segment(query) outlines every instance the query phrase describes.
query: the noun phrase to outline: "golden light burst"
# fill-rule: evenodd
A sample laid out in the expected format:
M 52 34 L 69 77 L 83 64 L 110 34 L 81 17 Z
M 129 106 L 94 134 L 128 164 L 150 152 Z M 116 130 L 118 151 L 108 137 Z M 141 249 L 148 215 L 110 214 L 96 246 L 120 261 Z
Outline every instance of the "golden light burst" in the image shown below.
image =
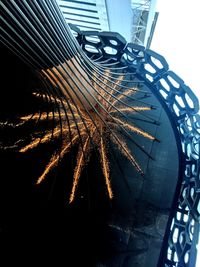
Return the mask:
M 100 49 L 90 57 L 86 54 L 74 36 L 60 10 L 56 1 L 5 1 L 1 4 L 3 19 L 3 31 L 2 40 L 5 45 L 33 70 L 39 74 L 44 87 L 42 93 L 36 93 L 35 97 L 40 97 L 42 101 L 52 104 L 52 111 L 41 112 L 19 117 L 19 123 L 6 122 L 0 123 L 0 128 L 9 127 L 14 128 L 23 127 L 29 122 L 34 122 L 43 128 L 34 132 L 31 137 L 31 141 L 27 144 L 25 140 L 20 139 L 12 145 L 8 144 L 4 141 L 0 149 L 17 149 L 22 153 L 33 149 L 42 144 L 48 143 L 52 140 L 61 140 L 61 144 L 51 157 L 43 172 L 37 180 L 37 184 L 41 183 L 52 169 L 56 167 L 62 158 L 71 151 L 73 146 L 79 146 L 73 176 L 73 182 L 69 202 L 73 203 L 82 171 L 89 161 L 93 150 L 99 154 L 101 165 L 109 198 L 113 198 L 110 175 L 109 152 L 109 145 L 111 141 L 131 163 L 138 172 L 143 174 L 143 170 L 128 147 L 126 136 L 132 137 L 132 132 L 152 141 L 157 139 L 137 126 L 130 117 L 130 113 L 141 114 L 151 109 L 151 106 L 138 101 L 132 96 L 139 90 L 130 86 L 130 80 L 126 80 L 128 73 L 123 72 L 129 69 L 128 65 L 124 65 L 122 51 L 115 55 Z M 121 42 L 116 39 L 117 47 L 121 47 Z M 48 122 L 52 122 L 52 129 L 49 129 Z M 145 154 L 143 147 L 135 143 Z M 150 119 L 147 115 L 143 121 Z M 134 63 L 130 69 L 135 69 Z M 97 34 L 100 46 L 101 42 Z
M 55 125 L 54 129 L 44 131 L 43 136 L 34 135 L 28 144 L 21 146 L 19 152 L 23 153 L 33 149 L 43 143 L 47 143 L 53 140 L 62 139 L 60 150 L 55 152 L 51 157 L 43 172 L 37 180 L 36 184 L 40 184 L 47 176 L 50 171 L 54 169 L 67 153 L 69 153 L 74 145 L 78 145 L 78 150 L 76 158 L 76 164 L 73 175 L 73 182 L 69 199 L 69 204 L 74 201 L 82 171 L 89 161 L 94 148 L 98 153 L 100 158 L 101 166 L 109 198 L 113 199 L 113 191 L 111 186 L 109 160 L 108 157 L 109 141 L 111 141 L 119 150 L 132 164 L 139 173 L 143 174 L 142 168 L 136 160 L 129 148 L 127 143 L 121 133 L 122 131 L 135 133 L 144 137 L 150 140 L 156 140 L 156 138 L 150 134 L 132 124 L 127 118 L 127 114 L 141 112 L 149 110 L 152 108 L 144 105 L 136 106 L 130 106 L 126 104 L 126 99 L 134 94 L 139 90 L 136 88 L 126 88 L 122 86 L 125 76 L 123 75 L 113 78 L 111 72 L 107 70 L 101 75 L 94 72 L 91 83 L 93 88 L 97 94 L 97 103 L 94 109 L 84 109 L 74 103 L 70 99 L 54 96 L 50 94 L 46 97 L 44 93 L 34 93 L 35 96 L 40 98 L 45 101 L 51 101 L 57 104 L 56 110 L 50 112 L 36 113 L 20 117 L 20 121 L 15 127 L 23 125 L 27 122 L 35 121 L 39 122 L 54 121 Z M 102 84 L 97 83 L 100 79 Z

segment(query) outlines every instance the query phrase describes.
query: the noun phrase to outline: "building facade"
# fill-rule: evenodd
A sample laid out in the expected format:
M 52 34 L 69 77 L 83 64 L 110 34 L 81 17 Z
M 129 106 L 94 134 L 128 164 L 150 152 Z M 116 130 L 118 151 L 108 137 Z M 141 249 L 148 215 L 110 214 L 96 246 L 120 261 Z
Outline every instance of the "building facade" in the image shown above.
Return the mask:
M 61 10 L 66 20 L 69 24 L 73 24 L 79 27 L 83 31 L 108 31 L 117 32 L 121 34 L 127 41 L 127 42 L 131 42 L 150 47 L 151 41 L 158 16 L 158 14 L 155 10 L 157 0 L 114 0 L 87 0 L 83 1 L 75 0 L 57 0 Z
M 85 31 L 108 31 L 110 30 L 108 20 L 108 16 L 107 12 L 106 1 L 104 0 L 87 0 L 83 1 L 71 0 L 70 1 L 66 0 L 57 0 L 58 3 L 63 14 L 65 18 L 68 23 L 74 24 L 80 28 L 80 30 Z

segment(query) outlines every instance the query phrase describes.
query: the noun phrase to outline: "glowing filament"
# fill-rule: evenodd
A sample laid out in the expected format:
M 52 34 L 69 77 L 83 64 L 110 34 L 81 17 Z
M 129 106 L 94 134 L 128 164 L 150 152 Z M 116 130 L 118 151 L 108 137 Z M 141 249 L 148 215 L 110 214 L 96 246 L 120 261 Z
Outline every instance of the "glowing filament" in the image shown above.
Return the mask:
M 110 182 L 109 173 L 109 167 L 108 160 L 106 155 L 105 148 L 102 136 L 101 139 L 101 160 L 103 172 L 105 179 L 108 192 L 110 200 L 111 199 L 113 198 L 113 194 Z
M 77 159 L 77 165 L 74 172 L 73 183 L 72 189 L 69 202 L 70 203 L 74 200 L 76 189 L 78 184 L 79 178 L 81 174 L 81 170 L 84 165 L 84 154 L 86 151 L 88 147 L 89 139 L 91 137 L 88 137 L 85 142 L 84 146 L 80 154 Z
M 142 136 L 151 140 L 155 140 L 155 137 L 146 132 L 142 130 L 137 127 L 134 126 L 128 123 L 124 122 L 121 120 L 117 118 L 114 118 L 115 121 L 120 123 L 123 126 L 129 130 L 140 135 L 142 135 Z

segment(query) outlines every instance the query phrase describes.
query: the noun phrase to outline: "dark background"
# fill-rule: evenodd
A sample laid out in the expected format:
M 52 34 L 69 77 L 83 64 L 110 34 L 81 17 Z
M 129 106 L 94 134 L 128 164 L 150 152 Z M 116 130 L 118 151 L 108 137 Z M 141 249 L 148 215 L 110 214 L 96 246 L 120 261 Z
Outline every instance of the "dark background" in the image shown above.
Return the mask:
M 156 136 L 161 142 L 151 142 L 135 134 L 134 138 L 150 153 L 154 160 L 150 159 L 132 143 L 128 143 L 129 148 L 136 156 L 145 171 L 145 176 L 141 177 L 126 159 L 112 146 L 109 150 L 109 157 L 112 163 L 111 174 L 114 193 L 114 201 L 109 201 L 100 165 L 99 157 L 94 152 L 90 161 L 81 176 L 76 198 L 73 204 L 68 204 L 69 195 L 71 188 L 77 150 L 77 146 L 64 158 L 58 168 L 54 169 L 40 185 L 35 184 L 39 176 L 59 143 L 42 144 L 36 148 L 25 153 L 19 153 L 17 149 L 0 149 L 0 234 L 3 247 L 2 253 L 8 263 L 14 260 L 15 264 L 24 263 L 29 266 L 32 261 L 36 264 L 42 263 L 58 266 L 75 266 L 100 267 L 99 262 L 105 262 L 105 266 L 112 267 L 132 267 L 155 266 L 158 259 L 178 177 L 178 159 L 176 143 L 173 131 L 165 112 L 154 95 L 143 100 L 158 107 L 148 114 L 160 122 L 160 125 L 149 124 L 142 121 L 136 121 L 137 125 Z M 39 99 L 34 97 L 31 93 L 41 89 L 41 84 L 35 72 L 30 69 L 8 50 L 2 46 L 1 76 L 0 121 L 11 123 L 19 121 L 19 117 L 50 108 Z M 9 146 L 21 139 L 28 143 L 33 132 L 38 129 L 39 124 L 28 123 L 25 125 L 14 129 L 1 124 L 0 139 L 1 144 Z M 114 227 L 120 225 L 119 230 Z M 127 232 L 127 227 L 132 230 Z M 149 90 L 146 86 L 145 90 Z
M 17 152 L 17 148 L 5 150 L 1 149 L 0 154 L 0 166 L 1 170 L 0 179 L 0 232 L 3 249 L 2 255 L 10 255 L 5 257 L 7 262 L 14 260 L 15 264 L 20 263 L 33 261 L 40 262 L 44 260 L 49 263 L 55 260 L 57 266 L 61 266 L 61 261 L 64 266 L 93 266 L 95 260 L 101 249 L 101 245 L 102 235 L 101 230 L 106 220 L 110 204 L 105 193 L 104 179 L 101 183 L 101 172 L 97 171 L 99 162 L 94 155 L 92 161 L 84 172 L 81 178 L 79 194 L 77 198 L 73 204 L 68 205 L 68 199 L 72 181 L 72 174 L 74 163 L 74 159 L 73 152 L 66 157 L 59 168 L 53 171 L 41 185 L 36 186 L 35 183 L 39 174 L 40 174 L 55 148 L 54 144 L 49 145 L 45 145 L 23 154 Z M 4 47 L 1 47 L 2 54 L 1 61 L 1 85 L 0 108 L 0 121 L 14 122 L 20 116 L 38 111 L 41 106 L 40 101 L 32 96 L 32 92 L 40 86 L 40 82 L 34 72 L 28 68 L 25 64 Z M 32 125 L 29 127 L 23 127 L 18 129 L 2 126 L 0 131 L 1 139 L 1 143 L 9 145 L 21 138 L 29 140 L 27 135 L 37 126 Z M 98 188 L 94 185 L 98 181 L 99 185 Z M 88 179 L 89 175 L 93 179 Z M 101 199 L 100 203 L 97 199 Z

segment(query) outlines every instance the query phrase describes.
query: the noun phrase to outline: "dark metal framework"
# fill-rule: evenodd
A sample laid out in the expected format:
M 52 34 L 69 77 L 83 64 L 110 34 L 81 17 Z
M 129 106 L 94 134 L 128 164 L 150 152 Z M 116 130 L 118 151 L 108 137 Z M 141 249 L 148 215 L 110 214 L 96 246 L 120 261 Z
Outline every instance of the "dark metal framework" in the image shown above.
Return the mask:
M 37 58 L 35 67 L 47 68 L 58 63 L 63 63 L 67 58 L 71 58 L 78 50 L 82 54 L 83 49 L 94 61 L 102 63 L 101 68 L 118 64 L 130 73 L 136 73 L 137 78 L 143 81 L 152 91 L 157 97 L 167 112 L 176 136 L 176 139 L 179 152 L 179 180 L 165 236 L 158 266 L 172 267 L 175 266 L 194 266 L 195 256 L 195 246 L 197 243 L 196 233 L 199 227 L 199 200 L 200 190 L 199 173 L 200 165 L 199 161 L 200 131 L 200 118 L 198 114 L 199 107 L 198 100 L 191 90 L 174 72 L 170 71 L 167 63 L 163 57 L 154 52 L 136 44 L 127 44 L 123 37 L 118 34 L 108 32 L 104 33 L 92 32 L 82 32 L 75 27 L 71 29 L 76 32 L 77 39 L 82 49 L 75 45 L 70 31 L 65 34 L 68 29 L 63 20 L 63 19 L 56 15 L 59 11 L 54 1 L 15 1 L 5 1 L 1 3 L 6 11 L 4 22 L 8 27 L 7 31 L 3 30 L 5 35 L 3 40 L 7 43 L 8 39 L 12 41 L 8 47 L 23 58 L 28 54 L 28 59 L 35 61 L 33 56 Z M 48 11 L 46 15 L 49 23 L 41 34 L 38 40 L 37 29 L 39 26 L 44 28 L 42 23 L 32 25 L 25 15 L 29 9 L 28 16 L 33 17 L 31 10 L 37 10 L 37 7 L 41 12 Z M 54 41 L 51 29 L 54 25 L 52 19 L 52 13 L 58 19 L 61 30 Z M 51 40 L 60 48 L 56 50 L 52 49 Z M 67 46 L 63 45 L 62 37 L 65 37 Z M 85 68 L 90 72 L 90 65 L 85 64 Z M 29 53 L 23 48 L 25 43 L 28 48 Z M 29 31 L 35 36 L 27 39 L 25 39 L 30 36 Z M 17 36 L 17 40 L 13 39 L 13 33 Z M 18 50 L 12 45 L 17 43 Z M 9 25 L 10 18 L 15 19 Z M 91 36 L 95 37 L 95 41 L 91 41 Z M 43 52 L 44 59 L 38 52 Z M 41 41 L 40 46 L 35 40 Z M 43 16 L 39 17 L 43 22 Z M 31 43 L 35 45 L 33 50 Z M 24 13 L 20 10 L 21 5 Z M 86 56 L 84 61 L 88 62 Z M 17 13 L 16 17 L 12 15 Z M 12 35 L 9 35 L 11 29 Z M 53 10 L 57 12 L 49 12 Z M 22 33 L 19 29 L 23 29 Z M 59 44 L 56 40 L 60 40 Z
M 117 62 L 136 72 L 138 78 L 146 83 L 146 84 L 158 98 L 165 109 L 168 115 L 175 133 L 177 142 L 179 157 L 179 182 L 177 186 L 176 192 L 160 256 L 158 266 L 172 267 L 175 266 L 183 267 L 190 266 L 195 266 L 196 256 L 197 252 L 196 247 L 198 239 L 200 212 L 200 205 L 199 201 L 200 191 L 200 182 L 199 178 L 200 166 L 200 117 L 198 113 L 199 109 L 198 99 L 189 87 L 185 85 L 184 81 L 173 72 L 169 70 L 169 67 L 164 57 L 150 50 L 138 45 L 126 42 L 119 34 L 107 32 L 83 32 L 71 25 L 73 31 L 76 33 L 76 37 L 83 50 L 91 57 L 97 61 Z M 90 41 L 90 36 L 95 36 L 99 41 L 94 43 Z

